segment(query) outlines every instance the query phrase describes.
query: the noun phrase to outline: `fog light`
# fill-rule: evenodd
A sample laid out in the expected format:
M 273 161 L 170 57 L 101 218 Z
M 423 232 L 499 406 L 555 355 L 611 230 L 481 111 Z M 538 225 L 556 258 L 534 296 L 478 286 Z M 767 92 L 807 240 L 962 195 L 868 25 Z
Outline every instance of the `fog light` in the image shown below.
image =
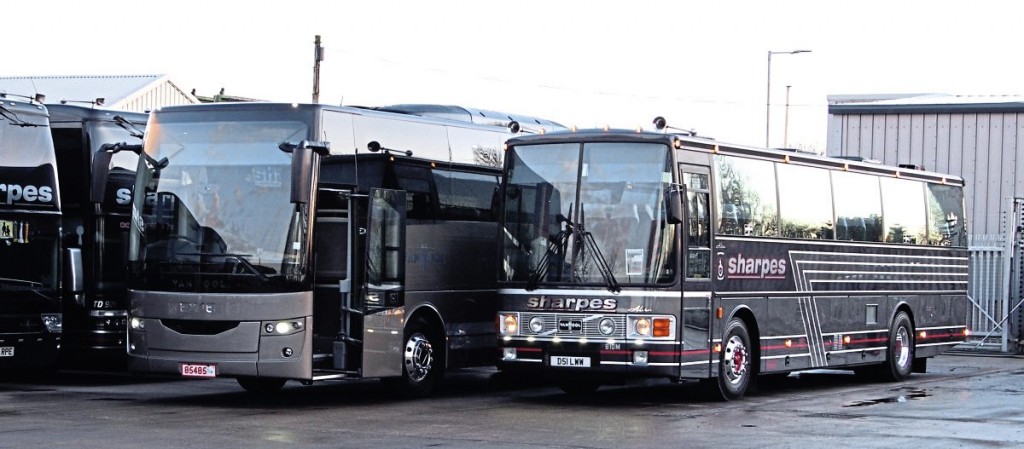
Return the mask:
M 503 352 L 502 359 L 505 361 L 513 361 L 517 359 L 517 352 L 516 348 L 503 348 Z
M 648 351 L 633 351 L 633 364 L 642 365 L 646 365 L 648 362 Z
M 282 350 L 282 355 L 283 353 L 284 357 L 291 357 L 294 353 L 293 349 L 287 347 Z
M 599 323 L 599 331 L 604 335 L 612 335 L 615 330 L 615 324 L 613 320 L 609 318 L 603 318 Z
M 544 325 L 543 320 L 540 316 L 536 316 L 530 319 L 529 325 L 530 329 L 533 333 L 539 333 L 543 331 Z
M 273 333 L 275 329 L 275 327 L 273 323 L 267 323 L 265 327 L 265 331 L 268 333 Z
M 290 331 L 291 327 L 288 323 L 284 322 L 280 322 L 276 324 L 276 329 L 277 333 L 284 334 Z

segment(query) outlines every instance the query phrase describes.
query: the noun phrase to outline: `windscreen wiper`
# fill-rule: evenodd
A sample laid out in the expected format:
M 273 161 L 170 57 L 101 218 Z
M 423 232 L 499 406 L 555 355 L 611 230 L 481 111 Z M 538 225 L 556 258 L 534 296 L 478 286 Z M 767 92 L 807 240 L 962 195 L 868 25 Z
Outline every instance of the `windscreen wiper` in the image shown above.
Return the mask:
M 574 225 L 573 228 L 577 235 L 577 241 L 582 241 L 586 250 L 581 253 L 591 252 L 596 265 L 605 282 L 607 289 L 613 293 L 619 293 L 621 290 L 609 265 L 601 252 L 599 247 L 593 237 L 592 233 L 585 231 L 582 225 Z M 574 266 L 577 265 L 574 260 Z
M 0 277 L 0 290 L 17 291 L 29 291 L 43 298 L 56 301 L 57 300 L 39 291 L 43 289 L 43 284 L 39 282 L 12 278 L 4 278 Z
M 527 281 L 525 289 L 529 292 L 537 289 L 540 281 L 546 274 L 553 258 L 558 257 L 554 254 L 562 254 L 568 239 L 572 234 L 568 227 L 559 232 L 552 240 L 549 240 L 548 244 L 545 248 L 545 253 L 532 272 L 530 277 Z
M 12 123 L 13 125 L 23 127 L 38 127 L 45 126 L 41 124 L 31 123 L 26 121 L 19 118 L 15 112 L 8 109 L 1 104 L 0 105 L 0 118 L 5 119 Z
M 178 255 L 192 256 L 209 257 L 211 256 L 222 257 L 235 260 L 250 272 L 264 282 L 269 282 L 270 278 L 262 272 L 256 266 L 245 258 L 250 256 L 250 254 L 216 253 L 202 252 L 177 252 Z
M 133 124 L 129 121 L 123 117 L 118 115 L 113 117 L 113 122 L 128 132 L 133 137 L 139 138 L 140 140 L 144 138 L 144 133 L 140 130 Z

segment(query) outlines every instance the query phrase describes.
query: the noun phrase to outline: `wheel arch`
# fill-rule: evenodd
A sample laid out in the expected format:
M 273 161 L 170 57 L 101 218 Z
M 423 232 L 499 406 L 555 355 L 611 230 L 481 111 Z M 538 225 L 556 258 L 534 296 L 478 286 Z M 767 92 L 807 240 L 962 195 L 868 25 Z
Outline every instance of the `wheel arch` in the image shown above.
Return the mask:
M 760 373 L 761 350 L 760 337 L 760 332 L 755 314 L 752 309 L 745 305 L 736 308 L 723 323 L 727 323 L 734 318 L 740 319 L 746 327 L 749 335 L 753 358 L 751 365 L 755 371 L 755 375 Z
M 421 320 L 425 322 L 431 331 L 437 332 L 444 344 L 440 355 L 447 369 L 448 359 L 447 354 L 449 350 L 449 340 L 445 323 L 439 311 L 433 306 L 429 304 L 422 304 L 408 311 L 408 316 L 405 323 L 406 328 L 413 323 Z

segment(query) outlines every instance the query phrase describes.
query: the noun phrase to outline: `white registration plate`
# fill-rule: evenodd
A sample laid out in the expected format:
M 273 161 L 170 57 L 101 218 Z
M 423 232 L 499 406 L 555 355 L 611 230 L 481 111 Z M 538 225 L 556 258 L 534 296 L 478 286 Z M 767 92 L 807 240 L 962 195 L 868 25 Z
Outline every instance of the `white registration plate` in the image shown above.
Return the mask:
M 14 355 L 14 347 L 0 347 L 0 357 L 13 357 Z
M 216 365 L 210 364 L 181 364 L 180 369 L 181 375 L 187 377 L 215 378 L 217 372 Z
M 555 356 L 550 356 L 550 365 L 556 367 L 591 367 L 591 362 L 590 357 Z

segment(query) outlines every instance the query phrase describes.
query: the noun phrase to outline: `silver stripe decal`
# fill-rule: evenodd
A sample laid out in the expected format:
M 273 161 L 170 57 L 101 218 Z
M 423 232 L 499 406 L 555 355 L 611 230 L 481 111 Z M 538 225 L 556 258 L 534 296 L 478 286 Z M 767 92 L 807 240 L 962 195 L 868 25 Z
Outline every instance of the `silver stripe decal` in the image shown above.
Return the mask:
M 539 289 L 531 291 L 515 288 L 505 288 L 497 290 L 498 294 L 511 295 L 547 295 L 605 297 L 655 297 L 678 298 L 711 298 L 711 292 L 701 291 L 673 292 L 675 291 L 653 291 L 623 290 L 619 293 L 615 294 L 603 290 L 569 289 Z
M 868 351 L 882 351 L 886 350 L 886 347 L 870 347 L 866 348 L 859 348 L 855 349 L 841 350 L 829 351 L 830 354 L 855 353 L 857 352 Z
M 965 340 L 960 340 L 962 341 L 947 342 L 939 343 L 917 344 L 914 346 L 919 347 L 943 346 L 950 345 L 957 345 L 961 344 L 965 342 Z
M 811 355 L 806 353 L 801 354 L 795 354 L 787 355 L 771 356 L 761 357 L 762 360 L 766 360 L 783 359 L 787 357 L 792 358 L 796 358 L 811 357 Z

